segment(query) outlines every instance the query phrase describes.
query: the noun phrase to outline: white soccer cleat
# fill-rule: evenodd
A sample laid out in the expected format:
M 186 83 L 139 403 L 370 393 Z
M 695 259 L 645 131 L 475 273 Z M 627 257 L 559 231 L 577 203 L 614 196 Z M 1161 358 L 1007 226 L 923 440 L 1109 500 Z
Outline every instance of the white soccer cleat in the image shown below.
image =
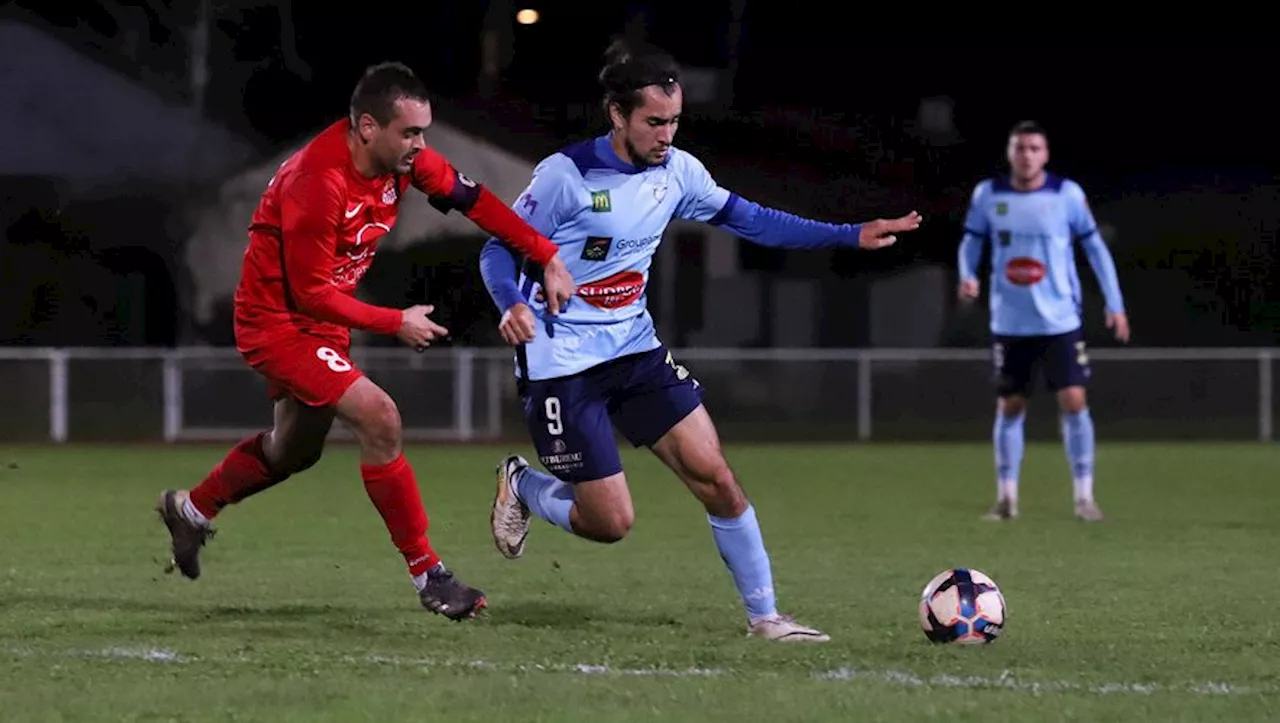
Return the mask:
M 529 466 L 528 462 L 520 455 L 512 455 L 503 460 L 496 468 L 497 486 L 491 513 L 491 529 L 495 546 L 507 559 L 516 559 L 522 555 L 530 526 L 531 511 L 518 496 L 515 486 L 515 477 Z
M 1096 522 L 1104 520 L 1104 515 L 1094 500 L 1077 500 L 1075 503 L 1075 516 L 1079 519 L 1086 522 Z
M 830 640 L 828 635 L 816 629 L 799 624 L 792 617 L 785 615 L 775 615 L 748 625 L 748 636 L 783 642 L 826 642 Z

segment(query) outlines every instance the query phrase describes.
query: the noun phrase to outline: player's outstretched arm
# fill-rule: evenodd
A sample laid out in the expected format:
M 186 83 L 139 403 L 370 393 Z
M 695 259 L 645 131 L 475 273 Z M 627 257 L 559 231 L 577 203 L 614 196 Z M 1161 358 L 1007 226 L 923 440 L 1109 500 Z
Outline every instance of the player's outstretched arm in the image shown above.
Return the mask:
M 915 211 L 896 219 L 882 219 L 856 224 L 835 224 L 811 219 L 757 204 L 719 186 L 699 160 L 684 152 L 679 158 L 677 169 L 684 192 L 675 216 L 723 227 L 758 245 L 775 248 L 807 250 L 837 247 L 872 249 L 883 248 L 896 242 L 897 234 L 917 229 L 923 218 Z
M 367 304 L 338 290 L 330 282 L 335 256 L 339 218 L 344 209 L 344 187 L 342 179 L 330 174 L 302 174 L 295 178 L 282 196 L 281 209 L 281 234 L 287 287 L 294 303 L 301 312 L 318 320 L 390 336 L 400 330 L 404 314 L 401 310 Z
M 708 220 L 710 224 L 720 226 L 751 242 L 765 247 L 798 250 L 812 250 L 837 247 L 848 247 L 872 250 L 884 248 L 897 242 L 897 234 L 916 230 L 922 221 L 921 215 L 914 211 L 896 219 L 881 219 L 855 224 L 835 224 L 811 219 L 754 203 L 731 193 L 725 205 L 717 215 Z
M 457 171 L 442 156 L 426 147 L 415 158 L 413 168 L 413 184 L 431 198 L 432 205 L 445 212 L 456 209 L 463 213 L 481 229 L 502 240 L 510 247 L 544 269 L 543 287 L 547 298 L 548 312 L 558 314 L 561 306 L 567 303 L 574 292 L 572 278 L 558 254 L 558 246 L 546 238 L 486 188 Z

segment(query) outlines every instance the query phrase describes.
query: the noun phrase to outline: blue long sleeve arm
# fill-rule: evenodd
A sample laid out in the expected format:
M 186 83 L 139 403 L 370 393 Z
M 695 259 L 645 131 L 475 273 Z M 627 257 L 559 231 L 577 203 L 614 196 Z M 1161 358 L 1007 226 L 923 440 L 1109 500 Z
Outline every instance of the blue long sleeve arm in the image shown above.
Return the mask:
M 772 248 L 807 250 L 836 247 L 857 247 L 862 224 L 835 224 L 813 220 L 757 204 L 742 198 L 736 194 L 731 194 L 728 200 L 718 213 L 708 220 L 709 224 L 723 227 L 755 244 Z
M 978 267 L 981 261 L 985 239 L 986 237 L 967 229 L 966 230 L 958 249 L 958 275 L 961 280 L 976 279 Z
M 483 246 L 480 255 L 480 271 L 487 290 L 499 311 L 504 313 L 517 303 L 524 303 L 525 300 L 517 284 L 518 274 L 518 259 L 515 253 L 499 240 L 491 237 Z
M 1114 260 L 1099 231 L 1095 230 L 1080 240 L 1087 259 L 1097 278 L 1105 299 L 1106 311 L 1114 313 L 1123 312 L 1125 309 Z

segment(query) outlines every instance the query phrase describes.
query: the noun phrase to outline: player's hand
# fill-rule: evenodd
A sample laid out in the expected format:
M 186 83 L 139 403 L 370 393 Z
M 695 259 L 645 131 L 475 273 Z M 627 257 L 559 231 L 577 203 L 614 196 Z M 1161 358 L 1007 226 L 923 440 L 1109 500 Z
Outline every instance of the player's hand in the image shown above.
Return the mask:
M 896 242 L 897 238 L 895 234 L 918 229 L 923 217 L 913 210 L 912 212 L 900 218 L 888 220 L 878 219 L 861 224 L 859 238 L 859 248 L 873 250 L 884 248 Z
M 977 299 L 980 293 L 980 282 L 976 279 L 971 278 L 962 280 L 959 285 L 957 295 L 961 303 L 967 304 L 972 302 Z
M 1108 312 L 1106 315 L 1106 324 L 1107 328 L 1113 330 L 1116 339 L 1122 343 L 1128 343 L 1130 336 L 1130 330 L 1126 312 Z
M 546 265 L 543 270 L 541 298 L 545 301 L 549 314 L 558 315 L 561 309 L 568 305 L 569 301 L 574 295 L 576 290 L 572 276 L 558 253 Z
M 416 305 L 402 310 L 402 324 L 396 336 L 408 346 L 420 352 L 426 349 L 434 339 L 447 337 L 449 333 L 447 329 L 437 324 L 427 316 L 435 310 L 433 305 Z
M 529 306 L 523 303 L 516 303 L 503 314 L 498 327 L 500 335 L 507 344 L 514 346 L 533 341 L 536 328 L 536 318 Z

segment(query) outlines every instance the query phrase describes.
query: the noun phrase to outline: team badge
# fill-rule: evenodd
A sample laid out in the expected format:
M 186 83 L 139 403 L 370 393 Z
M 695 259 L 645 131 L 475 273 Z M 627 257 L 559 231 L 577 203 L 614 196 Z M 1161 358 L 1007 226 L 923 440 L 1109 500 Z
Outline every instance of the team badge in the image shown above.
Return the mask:
M 667 193 L 668 187 L 668 179 L 667 174 L 663 173 L 655 177 L 653 192 L 655 200 L 658 202 L 662 202 Z

